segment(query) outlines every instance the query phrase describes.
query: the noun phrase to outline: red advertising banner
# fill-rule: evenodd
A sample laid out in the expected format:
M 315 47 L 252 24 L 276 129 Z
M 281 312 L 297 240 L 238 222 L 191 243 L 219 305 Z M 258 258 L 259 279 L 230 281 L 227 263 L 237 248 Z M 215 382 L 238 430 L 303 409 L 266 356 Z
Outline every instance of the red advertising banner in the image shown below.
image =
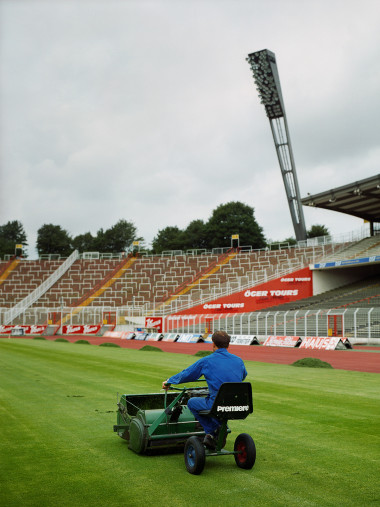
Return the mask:
M 6 325 L 8 326 L 1 325 L 0 328 L 0 334 L 11 334 L 13 328 L 17 327 L 15 326 L 11 325 Z M 16 326 L 18 327 L 20 326 Z
M 312 271 L 308 268 L 303 268 L 283 277 L 264 283 L 255 286 L 250 289 L 246 290 L 227 296 L 219 298 L 211 302 L 196 306 L 177 313 L 176 315 L 182 315 L 232 313 L 241 313 L 257 311 L 289 302 L 313 296 L 312 279 Z
M 290 347 L 292 348 L 297 346 L 301 342 L 300 337 L 296 336 L 269 336 L 263 344 L 264 346 L 285 347 Z
M 68 334 L 66 335 L 75 334 L 91 334 L 93 335 L 98 333 L 102 326 L 100 325 L 64 325 L 66 326 L 62 326 L 62 334 Z
M 341 341 L 341 337 L 305 337 L 302 341 L 300 348 L 310 349 L 327 350 L 335 350 L 338 346 Z M 341 348 L 345 348 L 344 346 Z
M 158 333 L 159 331 L 161 334 L 162 330 L 162 318 L 160 317 L 146 317 L 145 320 L 145 328 L 148 329 L 156 329 Z
M 121 332 L 113 331 L 106 331 L 103 336 L 109 338 L 118 338 L 125 339 L 129 333 L 128 331 Z
M 12 325 L 2 326 L 1 324 L 0 329 L 0 334 L 11 334 L 12 330 L 15 329 L 24 329 L 25 334 L 42 335 L 46 329 L 48 325 Z

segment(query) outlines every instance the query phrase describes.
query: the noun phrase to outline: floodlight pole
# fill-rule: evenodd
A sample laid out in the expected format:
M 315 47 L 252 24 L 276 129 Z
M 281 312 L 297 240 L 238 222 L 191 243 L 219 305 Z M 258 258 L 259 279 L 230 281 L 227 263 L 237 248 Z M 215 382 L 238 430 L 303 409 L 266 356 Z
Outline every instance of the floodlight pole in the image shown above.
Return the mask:
M 307 235 L 295 165 L 288 127 L 275 56 L 270 50 L 263 50 L 249 54 L 247 60 L 251 67 L 261 102 L 265 107 L 267 116 L 269 120 L 282 175 L 291 216 L 296 238 L 298 241 L 306 239 Z

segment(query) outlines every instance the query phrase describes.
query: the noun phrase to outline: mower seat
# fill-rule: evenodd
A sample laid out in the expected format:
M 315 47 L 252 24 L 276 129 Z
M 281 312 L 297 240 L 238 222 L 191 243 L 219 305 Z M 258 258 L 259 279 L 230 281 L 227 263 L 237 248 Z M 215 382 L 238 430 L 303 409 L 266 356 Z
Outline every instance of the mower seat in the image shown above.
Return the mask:
M 210 410 L 203 410 L 199 411 L 199 414 L 205 416 L 213 417 L 221 421 L 232 419 L 245 419 L 249 414 L 253 412 L 252 389 L 250 382 L 226 382 L 221 385 L 212 406 Z

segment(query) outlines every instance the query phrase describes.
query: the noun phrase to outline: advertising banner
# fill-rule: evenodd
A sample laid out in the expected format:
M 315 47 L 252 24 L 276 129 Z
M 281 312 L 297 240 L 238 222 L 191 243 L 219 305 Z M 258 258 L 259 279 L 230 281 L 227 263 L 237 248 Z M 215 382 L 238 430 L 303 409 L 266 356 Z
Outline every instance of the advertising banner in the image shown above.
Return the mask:
M 42 335 L 46 329 L 48 325 L 12 325 L 2 326 L 1 324 L 0 329 L 0 334 L 11 334 L 13 329 L 23 329 L 25 334 Z
M 260 344 L 255 335 L 231 335 L 231 339 L 230 344 L 233 345 L 249 345 L 254 344 L 258 345 Z
M 103 336 L 103 337 L 110 338 L 126 338 L 128 332 L 106 331 Z
M 177 340 L 177 342 L 186 343 L 190 342 L 193 336 L 192 334 L 180 334 Z
M 368 257 L 362 258 L 351 259 L 321 263 L 313 264 L 313 268 L 316 269 L 335 268 L 355 265 L 362 264 L 367 264 L 376 262 L 380 262 L 380 255 Z
M 164 334 L 162 341 L 175 342 L 179 336 L 179 334 L 177 333 L 167 333 L 169 334 Z
M 340 337 L 305 337 L 302 341 L 300 348 L 308 349 L 329 350 L 344 349 L 346 348 L 342 341 Z
M 312 271 L 308 268 L 304 268 L 290 274 L 285 277 L 281 277 L 271 281 L 257 285 L 249 289 L 216 299 L 216 300 L 175 313 L 181 315 L 233 313 L 242 313 L 262 310 L 270 307 L 313 296 L 312 285 Z
M 152 334 L 148 334 L 146 338 L 147 341 L 159 341 L 162 337 L 163 335 L 160 333 L 150 333 Z
M 162 318 L 160 317 L 145 317 L 145 328 L 148 329 L 156 329 L 160 334 L 162 331 Z
M 65 325 L 63 326 L 62 327 L 62 334 L 68 334 L 66 335 L 77 334 L 90 334 L 94 335 L 98 333 L 102 326 L 100 325 Z
M 180 334 L 177 340 L 177 342 L 186 343 L 196 343 L 201 340 L 202 340 L 202 335 L 198 334 Z
M 148 334 L 149 333 L 141 332 L 136 332 L 135 335 L 134 339 L 137 340 L 141 340 L 141 341 L 145 340 L 145 339 Z
M 291 348 L 295 347 L 300 346 L 301 341 L 300 337 L 296 336 L 269 336 L 266 340 L 263 345 L 266 346 L 283 347 L 287 347 Z

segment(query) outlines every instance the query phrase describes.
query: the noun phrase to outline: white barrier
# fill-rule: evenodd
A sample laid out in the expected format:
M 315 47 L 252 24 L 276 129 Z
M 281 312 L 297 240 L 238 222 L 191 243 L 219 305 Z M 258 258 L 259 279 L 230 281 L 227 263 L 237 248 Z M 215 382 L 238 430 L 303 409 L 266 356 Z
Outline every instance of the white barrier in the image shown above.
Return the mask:
M 350 347 L 350 343 L 345 344 L 340 337 L 305 337 L 302 341 L 300 348 L 305 349 L 330 350 L 343 350 Z
M 290 348 L 297 347 L 301 345 L 301 338 L 297 336 L 268 336 L 264 343 L 263 344 L 264 346 L 281 347 L 285 347 Z

